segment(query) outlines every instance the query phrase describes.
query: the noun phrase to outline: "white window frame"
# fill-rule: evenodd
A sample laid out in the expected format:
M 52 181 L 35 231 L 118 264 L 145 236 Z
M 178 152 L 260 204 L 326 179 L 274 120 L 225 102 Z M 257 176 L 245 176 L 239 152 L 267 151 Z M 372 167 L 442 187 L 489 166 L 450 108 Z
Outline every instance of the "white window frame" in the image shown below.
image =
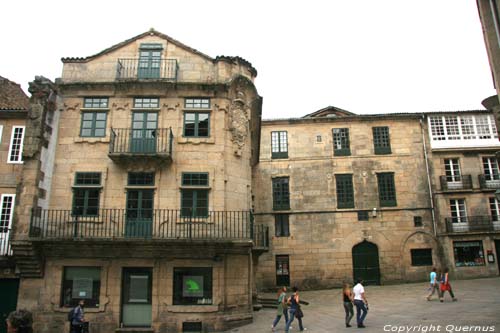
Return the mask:
M 500 176 L 498 164 L 496 157 L 491 157 L 487 156 L 482 158 L 484 174 L 486 182 L 487 181 L 495 181 L 500 180 Z
M 10 231 L 12 228 L 12 224 L 14 212 L 15 204 L 15 194 L 2 194 L 0 201 L 0 221 L 4 220 L 3 219 L 4 213 L 4 206 L 6 202 L 6 198 L 11 198 L 11 201 L 9 209 L 10 209 L 10 213 L 8 217 L 5 221 L 6 221 L 5 226 L 1 223 L 2 228 L 7 228 L 7 232 L 0 232 L 0 255 L 10 255 L 12 254 L 9 241 L 10 237 Z
M 441 115 L 433 114 L 428 116 L 429 136 L 432 148 L 472 147 L 489 146 L 500 146 L 500 142 L 498 142 L 498 136 L 493 115 L 489 114 L 467 114 L 457 115 L 447 114 Z
M 3 125 L 0 125 L 0 144 L 2 141 L 3 129 Z
M 468 225 L 467 211 L 465 199 L 460 198 L 458 199 L 450 199 L 450 210 L 452 221 L 453 224 L 460 225 Z M 453 213 L 457 214 L 454 218 Z
M 13 126 L 12 128 L 11 137 L 8 156 L 7 163 L 16 164 L 22 164 L 23 162 L 22 158 L 23 152 L 23 148 L 25 133 L 25 126 Z M 17 157 L 17 159 L 13 160 L 12 161 L 14 144 L 14 139 L 16 132 L 17 129 L 22 129 L 22 134 L 19 143 L 15 143 L 19 145 L 19 151 Z
M 446 181 L 449 183 L 456 183 L 461 182 L 461 177 L 460 162 L 458 158 L 448 158 L 444 160 L 445 167 Z

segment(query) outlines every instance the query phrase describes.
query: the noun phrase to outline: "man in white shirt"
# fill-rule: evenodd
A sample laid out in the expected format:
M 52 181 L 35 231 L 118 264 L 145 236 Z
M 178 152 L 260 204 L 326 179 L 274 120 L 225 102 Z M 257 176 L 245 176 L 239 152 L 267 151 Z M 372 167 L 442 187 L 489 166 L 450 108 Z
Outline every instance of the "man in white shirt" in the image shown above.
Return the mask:
M 357 317 L 357 328 L 365 328 L 363 323 L 368 311 L 368 303 L 365 295 L 365 291 L 363 285 L 363 279 L 358 279 L 353 289 L 354 297 L 354 305 L 356 306 L 357 314 L 356 319 Z

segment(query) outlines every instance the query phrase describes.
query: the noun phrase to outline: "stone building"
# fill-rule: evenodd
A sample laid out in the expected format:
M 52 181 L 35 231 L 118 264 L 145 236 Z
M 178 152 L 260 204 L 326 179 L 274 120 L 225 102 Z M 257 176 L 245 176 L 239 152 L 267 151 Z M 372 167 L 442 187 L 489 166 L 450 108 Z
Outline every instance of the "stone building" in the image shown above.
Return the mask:
M 440 249 L 437 242 L 425 152 L 425 140 L 423 118 L 418 114 L 357 115 L 335 107 L 328 107 L 299 119 L 263 120 L 262 125 L 260 162 L 254 173 L 255 203 L 256 222 L 270 227 L 270 251 L 260 256 L 255 278 L 258 288 L 270 289 L 280 285 L 296 285 L 302 288 L 329 288 L 360 277 L 369 283 L 388 283 L 425 279 L 431 267 L 440 263 Z
M 19 85 L 5 78 L 0 77 L 0 294 L 2 298 L 0 305 L 0 318 L 4 318 L 9 312 L 16 309 L 19 280 L 15 273 L 15 264 L 13 260 L 10 241 L 12 234 L 14 213 L 16 209 L 16 199 L 20 186 L 23 161 L 22 157 L 28 105 L 28 98 Z M 3 325 L 0 325 L 0 332 L 3 333 Z
M 63 71 L 55 86 L 48 83 L 33 87 L 50 93 L 33 95 L 48 98 L 49 104 L 39 104 L 42 120 L 33 129 L 34 135 L 25 169 L 30 186 L 25 186 L 13 249 L 21 265 L 19 306 L 35 310 L 37 332 L 63 332 L 67 313 L 81 298 L 86 301 L 86 315 L 92 323 L 92 333 L 133 332 L 135 327 L 142 327 L 141 332 L 220 331 L 252 320 L 253 264 L 267 247 L 265 226 L 254 226 L 252 212 L 252 167 L 258 163 L 262 98 L 258 94 L 253 82 L 257 73 L 250 63 L 239 57 L 210 57 L 154 30 L 150 30 L 89 57 L 81 58 L 63 58 Z M 49 115 L 57 126 L 51 128 L 49 141 L 43 124 Z M 50 176 L 50 187 L 38 188 Z M 50 153 L 53 143 L 58 148 Z
M 495 154 L 500 148 L 495 122 L 491 111 L 481 110 L 477 111 L 426 113 L 425 125 L 428 139 L 428 156 L 437 225 L 438 238 L 443 250 L 443 262 L 457 278 L 481 277 L 498 275 L 500 271 L 498 256 L 500 252 L 500 204 L 494 193 L 500 188 L 500 174 Z

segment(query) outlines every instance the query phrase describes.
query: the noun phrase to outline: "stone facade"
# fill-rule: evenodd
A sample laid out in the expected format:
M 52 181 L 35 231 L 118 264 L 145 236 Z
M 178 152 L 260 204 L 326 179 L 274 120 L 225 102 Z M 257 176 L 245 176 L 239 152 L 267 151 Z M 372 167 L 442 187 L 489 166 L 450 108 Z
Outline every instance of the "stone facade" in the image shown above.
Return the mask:
M 252 198 L 252 166 L 258 161 L 261 101 L 253 82 L 256 72 L 250 63 L 239 57 L 220 57 L 213 59 L 161 33 L 151 30 L 88 58 L 63 58 L 63 72 L 54 89 L 55 95 L 41 94 L 50 105 L 42 105 L 33 100 L 31 109 L 40 113 L 32 122 L 34 135 L 28 146 L 29 155 L 24 172 L 26 179 L 16 235 L 15 255 L 22 261 L 29 256 L 40 266 L 35 273 L 22 266 L 19 305 L 34 311 L 37 332 L 63 331 L 67 312 L 79 296 L 91 303 L 85 311 L 94 332 L 106 332 L 135 325 L 149 326 L 156 332 L 179 332 L 185 324 L 199 324 L 204 331 L 219 331 L 252 321 L 253 221 L 251 216 Z M 200 283 L 202 295 L 184 296 L 185 278 Z M 50 128 L 50 140 L 44 141 L 40 133 L 47 129 L 47 117 L 57 126 Z M 77 283 L 86 279 L 93 282 L 75 294 Z M 139 302 L 130 293 L 146 292 L 146 299 Z M 164 62 L 168 64 L 175 75 L 163 72 Z M 58 112 L 49 116 L 51 105 L 55 106 Z M 96 113 L 105 121 L 98 124 Z M 70 287 L 63 287 L 69 278 Z M 142 319 L 135 316 L 143 311 Z M 208 133 L 201 132 L 204 125 Z
M 377 245 L 380 275 L 376 283 L 390 283 L 425 279 L 430 267 L 411 265 L 410 250 L 423 248 L 432 250 L 432 264 L 439 264 L 439 247 L 434 237 L 429 188 L 424 153 L 422 128 L 419 115 L 397 115 L 359 116 L 334 108 L 328 108 L 321 112 L 299 119 L 263 121 L 262 128 L 260 162 L 254 173 L 254 187 L 259 189 L 255 199 L 256 220 L 270 227 L 271 236 L 270 251 L 260 256 L 256 280 L 258 288 L 274 288 L 277 284 L 277 256 L 287 255 L 289 260 L 290 285 L 296 285 L 302 288 L 328 288 L 341 285 L 345 281 L 353 281 L 353 247 L 365 241 Z M 379 173 L 393 173 L 397 202 L 390 207 L 381 207 L 377 179 Z M 273 178 L 289 177 L 289 209 L 278 210 L 273 207 Z M 353 205 L 349 208 L 339 208 L 336 175 L 352 175 Z M 382 155 L 375 154 L 372 131 L 373 127 L 388 127 L 391 153 Z M 348 129 L 348 136 L 350 153 L 345 156 L 335 156 L 332 133 L 333 128 Z M 271 132 L 287 132 L 287 158 L 273 158 Z M 275 228 L 275 215 L 286 214 L 289 219 L 289 236 L 277 236 Z M 364 222 L 359 220 L 358 211 L 368 216 Z M 415 217 L 422 222 L 417 227 L 414 222 Z
M 457 278 L 467 278 L 499 275 L 500 271 L 497 261 L 489 262 L 488 253 L 497 258 L 500 251 L 500 224 L 497 212 L 499 203 L 495 198 L 495 191 L 500 188 L 500 179 L 498 173 L 498 164 L 495 154 L 500 147 L 500 143 L 496 134 L 495 121 L 491 111 L 479 111 L 427 113 L 424 124 L 433 196 L 439 241 L 443 248 L 443 262 Z M 474 245 L 474 253 L 462 247 Z

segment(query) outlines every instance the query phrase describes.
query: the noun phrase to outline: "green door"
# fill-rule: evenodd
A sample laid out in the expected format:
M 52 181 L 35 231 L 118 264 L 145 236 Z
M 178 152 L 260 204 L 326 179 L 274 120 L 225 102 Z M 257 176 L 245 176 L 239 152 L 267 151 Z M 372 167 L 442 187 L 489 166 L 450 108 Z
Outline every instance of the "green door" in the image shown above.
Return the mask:
M 353 268 L 353 277 L 355 282 L 357 279 L 361 279 L 367 284 L 372 284 L 380 285 L 380 277 L 379 258 L 377 245 L 366 241 L 365 241 L 354 246 L 352 250 Z
M 121 322 L 124 327 L 151 327 L 152 319 L 152 268 L 123 268 L 122 289 L 122 297 Z
M 10 312 L 16 310 L 18 293 L 19 283 L 19 279 L 0 279 L 0 321 L 1 319 L 0 328 L 0 333 L 7 333 L 5 320 Z
M 160 78 L 161 56 L 161 50 L 141 50 L 139 55 L 138 72 L 138 79 L 151 79 Z
M 156 153 L 157 127 L 158 114 L 155 112 L 134 112 L 132 116 L 131 148 L 130 146 L 131 153 Z
M 153 208 L 153 198 L 154 192 L 152 190 L 139 189 L 135 190 L 128 190 L 127 193 L 126 226 L 125 231 L 126 237 L 133 237 L 150 238 L 152 234 Z

